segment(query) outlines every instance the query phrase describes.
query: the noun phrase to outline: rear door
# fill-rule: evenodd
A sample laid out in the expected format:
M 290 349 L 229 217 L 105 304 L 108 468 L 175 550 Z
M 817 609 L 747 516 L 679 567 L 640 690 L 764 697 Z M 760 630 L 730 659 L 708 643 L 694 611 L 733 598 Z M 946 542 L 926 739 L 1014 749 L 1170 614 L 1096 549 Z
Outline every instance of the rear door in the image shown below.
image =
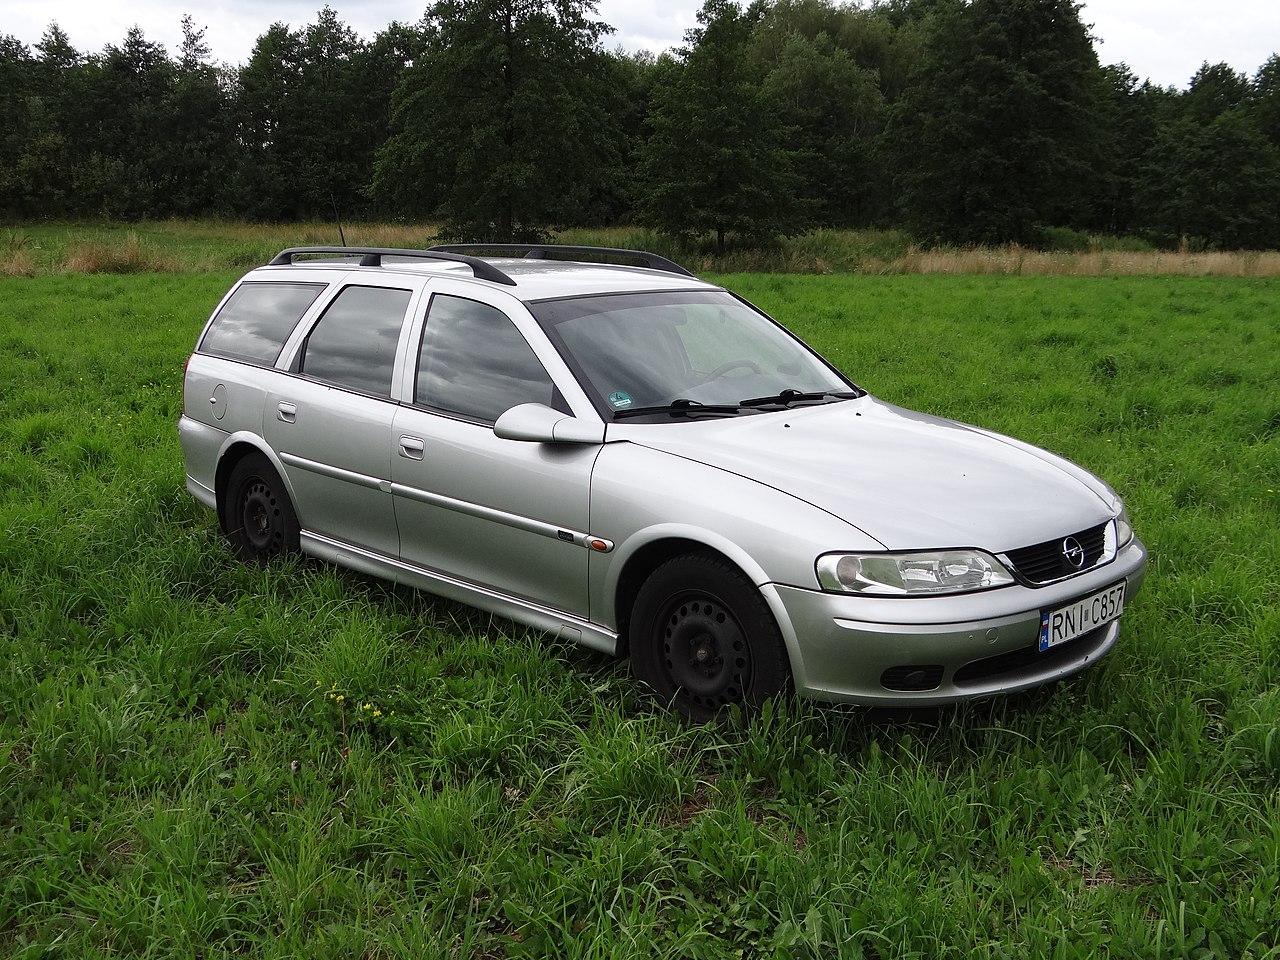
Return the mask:
M 392 426 L 397 406 L 392 399 L 397 350 L 406 337 L 405 322 L 416 294 L 408 283 L 404 288 L 361 285 L 355 282 L 343 285 L 307 333 L 290 366 L 291 376 L 281 379 L 267 397 L 263 433 L 284 464 L 295 495 L 297 513 L 304 530 L 395 558 L 399 544 L 390 491 Z

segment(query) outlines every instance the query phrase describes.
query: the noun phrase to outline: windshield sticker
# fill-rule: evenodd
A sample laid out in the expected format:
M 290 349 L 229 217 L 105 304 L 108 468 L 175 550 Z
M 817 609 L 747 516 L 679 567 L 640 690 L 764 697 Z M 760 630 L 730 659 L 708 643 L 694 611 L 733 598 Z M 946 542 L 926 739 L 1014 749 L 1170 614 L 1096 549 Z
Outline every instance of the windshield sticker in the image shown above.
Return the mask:
M 624 392 L 618 391 L 610 394 L 609 398 L 609 403 L 616 409 L 623 409 L 631 406 L 633 402 L 632 396 Z

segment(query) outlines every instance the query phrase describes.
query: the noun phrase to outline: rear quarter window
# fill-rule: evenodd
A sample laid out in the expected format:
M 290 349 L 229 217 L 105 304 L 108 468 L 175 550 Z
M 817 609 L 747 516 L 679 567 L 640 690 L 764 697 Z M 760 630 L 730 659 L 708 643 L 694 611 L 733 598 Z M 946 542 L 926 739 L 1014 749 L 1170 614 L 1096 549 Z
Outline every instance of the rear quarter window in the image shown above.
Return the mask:
M 288 336 L 305 312 L 325 288 L 325 284 L 309 283 L 272 282 L 268 283 L 242 283 L 218 312 L 198 348 L 200 352 L 261 365 L 274 364 Z

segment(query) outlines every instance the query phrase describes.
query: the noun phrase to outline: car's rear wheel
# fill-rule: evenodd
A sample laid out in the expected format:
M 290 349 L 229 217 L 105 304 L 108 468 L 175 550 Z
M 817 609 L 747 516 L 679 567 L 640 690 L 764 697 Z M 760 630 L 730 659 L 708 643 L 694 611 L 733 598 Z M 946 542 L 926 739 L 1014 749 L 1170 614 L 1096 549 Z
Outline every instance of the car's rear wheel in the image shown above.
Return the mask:
M 239 461 L 233 469 L 228 481 L 226 510 L 228 534 L 237 556 L 245 562 L 262 564 L 282 553 L 298 549 L 300 529 L 296 513 L 279 475 L 268 460 L 260 454 L 250 454 Z
M 696 553 L 677 556 L 658 567 L 641 586 L 631 613 L 628 639 L 633 670 L 660 701 L 672 705 L 685 717 L 699 723 L 716 717 L 735 704 L 749 712 L 790 687 L 790 673 L 785 648 L 772 614 L 756 587 L 736 567 L 711 554 Z

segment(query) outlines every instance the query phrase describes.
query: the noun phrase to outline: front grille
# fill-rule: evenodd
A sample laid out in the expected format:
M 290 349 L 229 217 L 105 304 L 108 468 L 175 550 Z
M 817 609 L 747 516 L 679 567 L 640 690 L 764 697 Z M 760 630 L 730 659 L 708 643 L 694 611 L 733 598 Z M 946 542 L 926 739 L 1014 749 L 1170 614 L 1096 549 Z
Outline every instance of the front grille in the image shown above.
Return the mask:
M 1012 564 L 1017 575 L 1029 583 L 1038 585 L 1058 580 L 1087 570 L 1098 564 L 1106 552 L 1106 537 L 1108 522 L 1064 537 L 1009 551 L 1005 554 Z M 1070 538 L 1076 540 L 1084 550 L 1083 566 L 1077 567 L 1070 563 L 1064 554 L 1064 541 Z

